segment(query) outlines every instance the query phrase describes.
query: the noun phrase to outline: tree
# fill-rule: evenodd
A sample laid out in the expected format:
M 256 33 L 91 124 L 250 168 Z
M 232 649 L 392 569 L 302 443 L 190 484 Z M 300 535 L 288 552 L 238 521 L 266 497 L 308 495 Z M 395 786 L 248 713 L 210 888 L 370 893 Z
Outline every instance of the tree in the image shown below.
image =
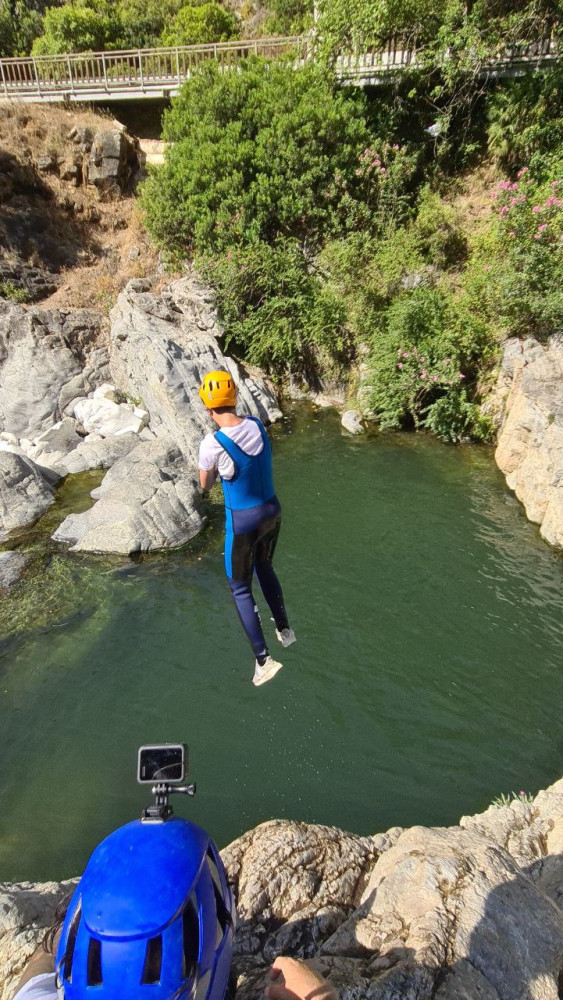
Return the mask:
M 21 0 L 0 0 L 0 57 L 7 57 L 27 54 L 31 48 L 33 41 L 42 32 L 42 14 L 40 10 L 36 9 L 33 3 L 25 3 Z
M 238 22 L 235 15 L 214 2 L 209 2 L 199 6 L 185 6 L 180 9 L 169 26 L 163 32 L 161 38 L 161 44 L 169 46 L 199 44 L 226 41 L 234 37 L 238 31 Z
M 252 59 L 240 65 L 240 72 L 224 74 L 211 62 L 186 83 L 165 119 L 163 137 L 172 143 L 164 167 L 148 181 L 143 193 L 148 224 L 159 244 L 179 252 L 204 252 L 244 241 L 292 236 L 314 247 L 324 233 L 346 229 L 364 209 L 365 182 L 359 159 L 370 140 L 365 99 L 361 91 L 347 92 L 336 87 L 331 77 L 321 67 L 309 65 L 296 71 L 293 65 Z
M 115 47 L 119 37 L 119 23 L 113 10 L 105 3 L 96 9 L 89 6 L 71 2 L 59 8 L 50 8 L 46 11 L 43 21 L 43 34 L 33 42 L 32 53 L 37 56 L 86 51 L 98 51 Z

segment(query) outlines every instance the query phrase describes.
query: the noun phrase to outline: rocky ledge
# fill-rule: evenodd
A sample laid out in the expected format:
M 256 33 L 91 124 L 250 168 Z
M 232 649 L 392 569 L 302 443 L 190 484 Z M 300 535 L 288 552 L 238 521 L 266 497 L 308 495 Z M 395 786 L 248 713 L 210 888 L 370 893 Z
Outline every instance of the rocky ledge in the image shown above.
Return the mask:
M 314 959 L 322 971 L 330 976 L 345 1000 L 559 1000 L 563 980 L 563 778 L 529 803 L 517 798 L 511 803 L 462 820 L 454 828 L 395 828 L 376 836 L 357 836 L 338 829 L 276 820 L 261 825 L 234 842 L 221 853 L 236 894 L 238 917 L 234 956 L 239 1000 L 253 1000 L 261 994 L 268 965 L 278 953 Z M 0 885 L 0 969 L 4 983 L 0 1000 L 11 1000 L 18 977 L 60 900 L 75 886 L 72 882 L 44 884 L 21 883 Z
M 508 485 L 524 505 L 528 519 L 539 524 L 542 537 L 552 545 L 563 549 L 563 335 L 558 334 L 542 344 L 532 338 L 521 340 L 514 338 L 506 341 L 497 387 L 485 408 L 495 419 L 498 426 L 498 442 L 495 457 Z
M 89 511 L 66 518 L 53 537 L 81 551 L 125 553 L 177 547 L 190 540 L 204 526 L 197 472 L 198 445 L 204 433 L 213 427 L 198 398 L 198 388 L 205 371 L 221 368 L 231 371 L 239 387 L 240 412 L 254 414 L 268 423 L 282 417 L 274 395 L 259 376 L 250 374 L 221 352 L 218 341 L 221 332 L 208 290 L 190 275 L 156 295 L 149 280 L 132 280 L 119 297 L 111 314 L 109 331 L 101 315 L 91 310 L 40 310 L 0 300 L 0 542 L 9 540 L 15 531 L 35 521 L 54 501 L 54 483 L 69 474 L 96 468 L 112 469 L 93 496 L 97 503 Z

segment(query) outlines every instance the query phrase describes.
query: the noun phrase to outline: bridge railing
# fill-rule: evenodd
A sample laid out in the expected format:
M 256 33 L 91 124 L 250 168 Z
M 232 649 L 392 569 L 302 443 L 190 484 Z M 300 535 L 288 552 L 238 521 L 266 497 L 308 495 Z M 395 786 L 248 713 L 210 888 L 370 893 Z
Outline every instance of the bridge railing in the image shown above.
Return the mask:
M 42 98 L 56 91 L 79 99 L 80 93 L 100 89 L 110 92 L 134 89 L 142 92 L 169 87 L 177 87 L 208 59 L 216 59 L 221 67 L 228 67 L 253 54 L 268 58 L 275 58 L 285 53 L 296 52 L 299 58 L 306 58 L 307 41 L 298 35 L 281 38 L 260 38 L 251 40 L 142 50 L 125 50 L 38 57 L 10 58 L 0 60 L 0 92 L 6 97 L 32 94 Z
M 292 53 L 297 64 L 314 57 L 314 42 L 310 37 L 292 36 L 246 40 L 202 45 L 136 50 L 113 51 L 0 60 L 0 97 L 13 97 L 25 100 L 84 100 L 108 97 L 161 95 L 166 92 L 176 91 L 191 74 L 207 60 L 215 59 L 221 68 L 229 68 L 251 54 L 273 59 L 281 55 Z M 342 80 L 359 83 L 377 82 L 387 73 L 421 66 L 425 55 L 414 39 L 397 36 L 377 43 L 358 52 L 339 56 L 336 61 L 336 72 Z M 523 72 L 535 66 L 545 65 L 563 56 L 563 50 L 556 37 L 542 37 L 533 42 L 524 42 L 500 49 L 481 69 L 482 75 L 504 75 Z

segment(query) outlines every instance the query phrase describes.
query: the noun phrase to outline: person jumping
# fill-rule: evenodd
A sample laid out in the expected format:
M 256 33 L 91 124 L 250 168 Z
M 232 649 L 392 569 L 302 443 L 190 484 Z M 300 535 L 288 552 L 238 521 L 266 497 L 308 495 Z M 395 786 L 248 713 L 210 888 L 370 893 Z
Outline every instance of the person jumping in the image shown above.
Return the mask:
M 296 641 L 295 633 L 289 626 L 280 583 L 272 566 L 272 562 L 281 524 L 281 507 L 274 490 L 270 441 L 264 427 L 258 418 L 250 416 L 241 417 L 236 414 L 237 392 L 233 377 L 226 371 L 213 371 L 204 376 L 199 395 L 219 430 L 204 437 L 199 450 L 200 484 L 204 490 L 209 490 L 219 475 L 223 488 L 226 516 L 225 557 L 226 572 L 239 616 L 256 658 L 253 682 L 257 687 L 273 678 L 283 665 L 269 655 L 252 589 L 252 579 L 255 572 L 275 622 L 277 639 L 286 648 Z

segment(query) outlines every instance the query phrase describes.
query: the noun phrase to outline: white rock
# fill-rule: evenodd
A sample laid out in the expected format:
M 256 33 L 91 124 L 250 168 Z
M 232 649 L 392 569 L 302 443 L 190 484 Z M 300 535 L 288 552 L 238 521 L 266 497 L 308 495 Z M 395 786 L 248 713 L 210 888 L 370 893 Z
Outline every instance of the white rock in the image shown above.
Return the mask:
M 361 434 L 365 431 L 364 430 L 360 413 L 356 410 L 348 410 L 343 412 L 341 419 L 341 423 L 345 430 L 354 435 Z
M 139 433 L 148 421 L 148 414 L 144 411 L 139 411 L 139 416 L 135 412 L 135 408 L 129 404 L 117 404 L 106 398 L 91 398 L 78 401 L 74 408 L 75 417 L 80 421 L 87 432 L 94 432 L 105 438 L 110 436 L 131 433 Z
M 70 451 L 80 443 L 82 439 L 76 432 L 76 425 L 75 421 L 67 417 L 56 423 L 51 427 L 35 438 L 34 443 L 39 452 L 59 452 L 65 454 Z
M 108 383 L 104 383 L 96 388 L 92 396 L 97 399 L 107 399 L 115 403 L 120 403 L 120 392 L 114 386 Z

